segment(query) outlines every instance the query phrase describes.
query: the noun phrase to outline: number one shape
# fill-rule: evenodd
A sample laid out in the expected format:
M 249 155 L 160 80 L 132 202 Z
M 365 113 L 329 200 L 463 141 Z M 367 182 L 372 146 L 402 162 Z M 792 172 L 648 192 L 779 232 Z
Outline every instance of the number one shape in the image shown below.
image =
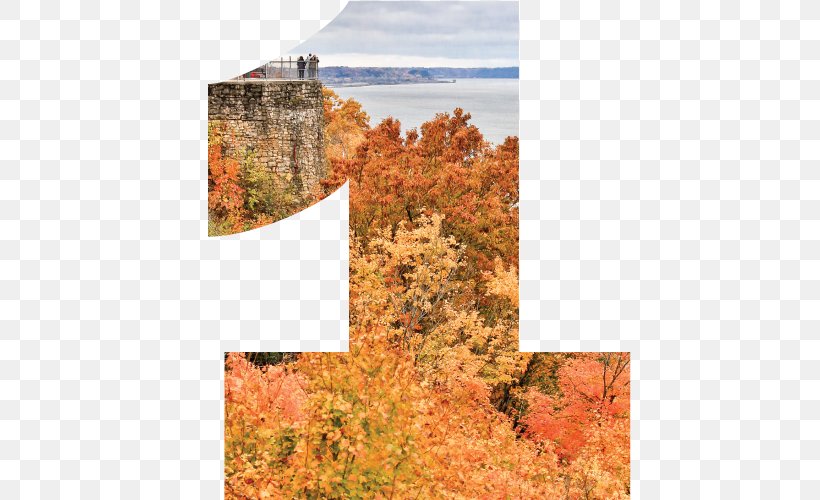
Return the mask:
M 350 197 L 350 337 L 348 353 L 256 353 L 227 355 L 225 377 L 225 498 L 432 498 L 627 498 L 629 493 L 629 356 L 625 353 L 532 354 L 518 352 L 518 270 L 519 200 L 517 136 L 492 145 L 471 122 L 470 110 L 458 109 L 458 101 L 434 111 L 418 129 L 404 130 L 392 117 L 371 125 L 366 110 L 353 100 L 344 100 L 320 83 L 332 75 L 315 57 L 276 59 L 238 78 L 209 86 L 209 235 L 221 236 L 270 224 L 301 211 L 348 182 Z M 389 19 L 371 15 L 383 6 L 354 4 L 369 15 L 367 22 L 383 30 Z M 423 15 L 394 16 L 417 28 Z M 502 19 L 493 12 L 493 25 L 482 37 L 491 39 Z M 421 2 L 384 2 L 396 10 Z M 464 24 L 447 23 L 446 40 Z M 478 1 L 448 8 L 474 8 Z M 269 366 L 259 370 L 248 360 Z M 560 392 L 560 409 L 552 397 Z M 357 76 L 373 74 L 359 68 Z

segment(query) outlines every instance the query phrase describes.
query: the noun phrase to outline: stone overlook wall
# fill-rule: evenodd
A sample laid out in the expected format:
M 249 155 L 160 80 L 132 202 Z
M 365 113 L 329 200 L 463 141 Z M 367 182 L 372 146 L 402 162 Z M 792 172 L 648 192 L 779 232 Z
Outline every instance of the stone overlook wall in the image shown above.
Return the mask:
M 323 110 L 321 85 L 319 81 L 248 80 L 244 81 L 229 81 L 212 84 L 208 86 L 208 112 L 209 124 L 221 138 L 223 146 L 223 154 L 241 161 L 249 160 L 268 169 L 290 184 L 294 191 L 306 197 L 325 175 L 323 136 Z

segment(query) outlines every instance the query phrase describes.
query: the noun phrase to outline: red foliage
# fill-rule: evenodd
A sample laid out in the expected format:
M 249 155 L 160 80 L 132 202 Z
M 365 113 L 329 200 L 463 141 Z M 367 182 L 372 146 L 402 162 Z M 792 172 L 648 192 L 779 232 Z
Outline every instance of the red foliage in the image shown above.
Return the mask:
M 301 353 L 297 361 L 260 369 L 236 353 L 228 356 L 225 378 L 226 498 L 514 498 L 621 499 L 629 496 L 629 353 L 530 354 L 518 352 L 518 138 L 512 137 L 495 147 L 487 143 L 462 109 L 442 114 L 403 135 L 399 121 L 389 118 L 371 130 L 359 104 L 325 91 L 326 143 L 331 174 L 321 182 L 325 194 L 350 181 L 351 256 L 350 263 L 350 353 Z M 269 219 L 242 215 L 243 192 L 238 179 L 239 165 L 214 154 L 208 180 L 217 188 L 209 196 L 209 208 L 246 226 L 264 223 Z
M 208 145 L 208 163 L 209 181 L 208 204 L 209 210 L 219 217 L 226 218 L 232 216 L 241 216 L 241 212 L 244 202 L 244 189 L 239 185 L 240 169 L 240 164 L 237 160 L 222 156 L 222 145 L 213 142 Z
M 531 388 L 527 395 L 531 408 L 523 420 L 526 430 L 526 435 L 537 441 L 553 444 L 560 460 L 565 464 L 568 481 L 577 495 L 567 495 L 573 498 L 590 498 L 589 492 L 597 492 L 592 498 L 627 495 L 629 490 L 629 408 L 630 400 L 629 353 L 575 353 L 558 371 L 560 395 L 550 396 Z
M 533 389 L 529 392 L 530 411 L 524 422 L 529 436 L 537 439 L 555 441 L 560 458 L 573 460 L 587 441 L 587 430 L 594 425 L 601 425 L 612 420 L 628 416 L 630 396 L 629 388 L 628 353 L 577 353 L 560 368 L 558 376 L 561 395 L 550 396 Z

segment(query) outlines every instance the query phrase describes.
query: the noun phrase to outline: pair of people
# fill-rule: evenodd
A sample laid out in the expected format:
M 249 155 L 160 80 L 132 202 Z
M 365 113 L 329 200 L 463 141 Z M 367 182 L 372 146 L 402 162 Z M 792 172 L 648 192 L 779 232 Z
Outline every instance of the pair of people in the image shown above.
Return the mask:
M 309 54 L 306 60 L 301 55 L 297 60 L 298 79 L 305 79 L 305 70 L 307 66 L 307 75 L 308 79 L 314 79 L 318 77 L 318 64 L 319 60 L 317 55 L 313 54 Z

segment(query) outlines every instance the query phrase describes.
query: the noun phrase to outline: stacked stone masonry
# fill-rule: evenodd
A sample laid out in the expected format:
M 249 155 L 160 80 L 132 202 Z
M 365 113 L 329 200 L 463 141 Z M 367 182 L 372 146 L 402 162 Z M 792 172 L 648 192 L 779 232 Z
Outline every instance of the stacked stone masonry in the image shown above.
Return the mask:
M 208 86 L 208 110 L 209 126 L 218 131 L 224 146 L 223 154 L 243 161 L 250 159 L 291 182 L 304 196 L 308 196 L 325 174 L 325 167 L 323 143 L 323 110 L 321 82 L 315 81 L 250 80 L 246 81 L 229 81 L 212 84 Z

